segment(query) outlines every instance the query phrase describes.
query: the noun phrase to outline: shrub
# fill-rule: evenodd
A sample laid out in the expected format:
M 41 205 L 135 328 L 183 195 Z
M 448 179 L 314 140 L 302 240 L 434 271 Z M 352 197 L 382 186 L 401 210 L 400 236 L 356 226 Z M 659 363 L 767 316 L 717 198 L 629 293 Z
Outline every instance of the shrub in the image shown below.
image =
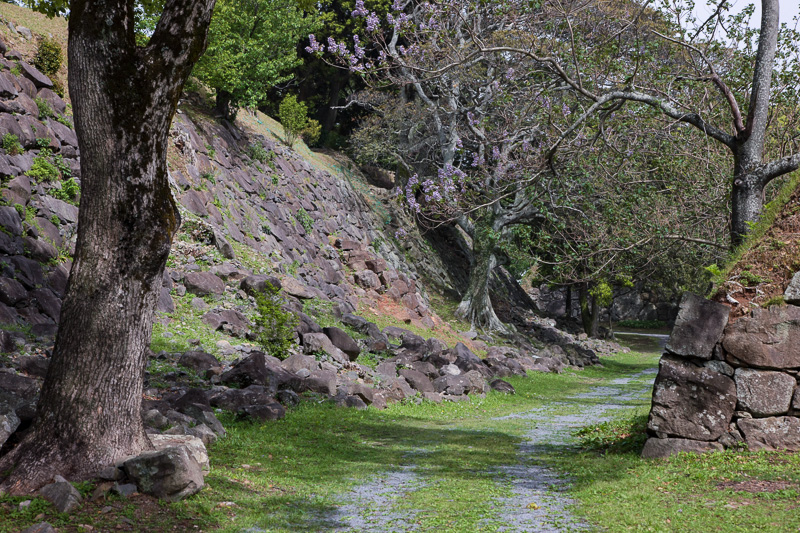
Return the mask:
M 50 156 L 51 154 L 49 150 L 43 149 L 34 159 L 31 169 L 26 172 L 26 175 L 38 182 L 51 182 L 56 180 L 60 177 L 60 173 L 58 169 L 50 160 Z
M 287 95 L 281 102 L 279 106 L 279 119 L 284 130 L 285 134 L 285 143 L 292 148 L 299 135 L 301 135 L 308 125 L 307 108 L 306 104 L 297 101 L 296 95 Z
M 77 198 L 80 191 L 80 187 L 73 177 L 62 182 L 62 185 L 60 189 L 54 189 L 49 192 L 54 197 L 63 201 L 70 202 L 74 202 Z
M 297 324 L 297 318 L 291 313 L 282 309 L 283 302 L 279 289 L 267 282 L 265 290 L 255 296 L 257 311 L 255 322 L 258 329 L 257 336 L 257 341 L 269 355 L 282 359 L 288 357 L 290 348 L 294 341 L 294 329 Z
M 39 114 L 39 118 L 42 119 L 55 116 L 53 109 L 47 101 L 40 97 L 36 97 L 34 100 L 38 108 Z
M 48 38 L 44 38 L 39 43 L 38 49 L 33 61 L 33 65 L 41 72 L 51 78 L 56 75 L 63 61 L 63 53 L 61 45 L 54 39 Z
M 266 163 L 267 161 L 271 160 L 274 155 L 274 152 L 268 152 L 261 144 L 253 143 L 248 146 L 247 153 L 252 160 L 262 163 Z
M 316 144 L 320 137 L 321 131 L 321 124 L 317 120 L 313 119 L 309 119 L 305 127 L 302 132 L 302 136 L 307 145 Z
M 7 133 L 2 137 L 2 146 L 8 155 L 14 155 L 21 154 L 24 150 L 19 140 L 18 136 L 13 134 Z
M 295 218 L 301 225 L 308 234 L 313 230 L 314 225 L 314 221 L 313 219 L 304 208 L 300 208 L 297 213 Z

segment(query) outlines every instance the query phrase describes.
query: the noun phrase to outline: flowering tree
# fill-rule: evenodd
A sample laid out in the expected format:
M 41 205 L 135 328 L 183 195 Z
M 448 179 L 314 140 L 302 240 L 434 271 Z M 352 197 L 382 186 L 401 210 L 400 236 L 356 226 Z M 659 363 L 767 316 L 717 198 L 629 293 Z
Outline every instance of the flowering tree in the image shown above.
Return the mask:
M 353 15 L 365 17 L 369 40 L 354 36 L 351 46 L 329 39 L 324 45 L 312 37 L 308 50 L 333 54 L 352 71 L 362 73 L 374 88 L 397 87 L 398 95 L 376 92 L 362 98 L 377 111 L 357 135 L 354 143 L 362 157 L 399 166 L 407 176 L 399 193 L 424 222 L 455 221 L 472 238 L 473 258 L 469 286 L 457 311 L 476 327 L 493 330 L 504 330 L 489 301 L 488 284 L 492 270 L 504 255 L 503 244 L 515 224 L 530 224 L 575 239 L 579 233 L 564 231 L 570 220 L 588 221 L 586 202 L 577 202 L 574 195 L 586 192 L 585 172 L 575 172 L 577 160 L 586 163 L 601 149 L 597 134 L 610 135 L 604 123 L 621 109 L 615 102 L 594 106 L 585 104 L 585 96 L 564 83 L 559 65 L 515 48 L 523 41 L 534 47 L 551 47 L 553 52 L 568 53 L 575 40 L 570 40 L 568 28 L 554 19 L 548 5 L 536 8 L 514 2 L 483 3 L 461 0 L 434 3 L 396 0 L 386 18 L 390 31 L 380 31 L 379 17 L 357 2 Z M 594 41 L 572 47 L 588 62 L 600 64 L 610 50 Z M 592 251 L 614 258 L 622 255 L 619 243 L 595 238 Z M 597 16 L 597 41 L 619 32 L 623 25 L 601 24 L 606 15 Z M 569 275 L 570 283 L 598 278 L 593 268 Z M 640 61 L 657 59 L 658 48 L 641 53 Z M 630 46 L 637 36 L 625 36 L 616 46 Z M 606 195 L 620 194 L 613 187 L 594 188 Z M 635 242 L 649 242 L 654 236 L 638 234 Z M 652 24 L 666 24 L 651 12 Z M 641 106 L 628 111 L 640 115 Z M 597 79 L 610 73 L 593 73 Z M 608 196 L 601 200 L 611 206 Z M 630 224 L 638 232 L 643 227 Z

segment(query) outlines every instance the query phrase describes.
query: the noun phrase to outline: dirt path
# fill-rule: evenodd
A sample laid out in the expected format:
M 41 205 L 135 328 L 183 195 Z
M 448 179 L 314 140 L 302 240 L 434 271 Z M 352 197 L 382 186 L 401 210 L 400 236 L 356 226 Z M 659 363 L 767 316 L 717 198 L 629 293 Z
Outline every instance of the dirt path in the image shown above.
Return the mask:
M 498 483 L 510 486 L 511 496 L 494 500 L 486 506 L 486 530 L 494 531 L 542 533 L 589 530 L 590 526 L 570 513 L 570 507 L 574 502 L 565 494 L 570 482 L 542 462 L 543 453 L 571 446 L 573 432 L 584 425 L 608 421 L 616 410 L 627 407 L 626 403 L 650 394 L 656 369 L 652 368 L 640 373 L 613 380 L 604 385 L 540 408 L 494 419 L 498 421 L 513 419 L 523 420 L 528 428 L 518 449 L 518 463 L 508 465 L 496 471 Z M 410 455 L 407 464 L 391 469 L 377 478 L 352 490 L 342 498 L 345 503 L 328 519 L 335 524 L 334 531 L 352 531 L 381 533 L 414 531 L 419 528 L 415 520 L 416 511 L 398 510 L 396 505 L 407 495 L 424 485 L 424 477 Z M 632 388 L 628 385 L 634 381 L 641 382 L 643 386 Z

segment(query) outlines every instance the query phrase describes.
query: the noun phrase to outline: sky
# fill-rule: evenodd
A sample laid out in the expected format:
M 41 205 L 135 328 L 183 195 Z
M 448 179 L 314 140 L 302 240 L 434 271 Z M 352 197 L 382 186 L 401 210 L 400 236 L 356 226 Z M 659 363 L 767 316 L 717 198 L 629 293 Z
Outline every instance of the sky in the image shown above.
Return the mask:
M 782 23 L 786 23 L 791 26 L 794 24 L 793 19 L 800 11 L 800 0 L 779 0 L 780 4 L 780 19 Z M 752 2 L 755 6 L 755 12 L 751 20 L 751 25 L 755 27 L 760 26 L 761 6 L 760 0 L 732 0 L 732 12 L 737 12 Z M 703 14 L 707 18 L 714 10 L 706 6 L 703 0 L 697 0 L 698 5 L 697 10 L 698 18 L 704 19 Z

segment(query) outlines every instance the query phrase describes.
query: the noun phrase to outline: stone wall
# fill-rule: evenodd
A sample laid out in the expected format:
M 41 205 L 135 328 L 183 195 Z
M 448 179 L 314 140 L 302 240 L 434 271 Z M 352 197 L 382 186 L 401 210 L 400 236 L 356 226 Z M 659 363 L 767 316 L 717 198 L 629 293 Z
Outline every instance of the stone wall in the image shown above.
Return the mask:
M 602 323 L 607 323 L 610 313 L 612 321 L 617 322 L 623 320 L 662 321 L 668 324 L 674 323 L 678 310 L 677 299 L 673 299 L 675 295 L 665 294 L 648 288 L 641 284 L 637 284 L 633 287 L 616 287 L 614 293 L 614 299 L 610 309 L 603 309 L 600 319 Z M 563 287 L 550 287 L 545 284 L 536 287 L 528 288 L 527 292 L 540 311 L 548 316 L 559 318 L 566 315 L 568 290 Z M 576 289 L 572 294 L 572 318 L 580 318 L 579 294 Z
M 650 436 L 642 453 L 643 457 L 665 457 L 682 451 L 701 452 L 743 447 L 753 450 L 800 450 L 800 392 L 797 381 L 800 368 L 800 306 L 789 304 L 754 310 L 750 316 L 729 323 L 730 307 L 687 293 L 682 300 L 676 324 L 662 357 L 654 387 L 651 410 L 647 428 Z

